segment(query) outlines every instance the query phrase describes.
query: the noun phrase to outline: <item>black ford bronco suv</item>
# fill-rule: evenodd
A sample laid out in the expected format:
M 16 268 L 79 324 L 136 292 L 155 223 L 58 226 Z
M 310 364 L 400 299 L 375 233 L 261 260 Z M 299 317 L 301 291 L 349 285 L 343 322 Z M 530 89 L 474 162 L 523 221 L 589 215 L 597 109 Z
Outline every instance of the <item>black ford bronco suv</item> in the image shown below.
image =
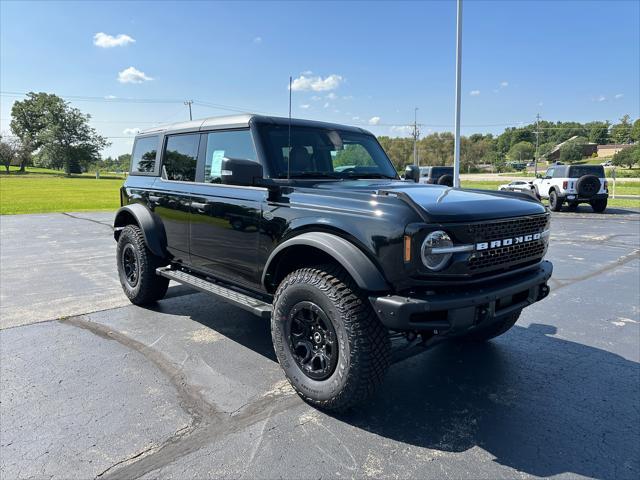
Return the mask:
M 484 192 L 420 184 L 418 167 L 408 167 L 407 179 L 402 181 L 374 136 L 363 129 L 327 123 L 247 115 L 193 121 L 145 131 L 137 136 L 133 149 L 131 171 L 121 190 L 121 207 L 114 220 L 118 271 L 123 290 L 133 304 L 144 305 L 164 298 L 170 280 L 190 285 L 270 320 L 275 353 L 291 385 L 308 403 L 330 410 L 342 410 L 366 398 L 382 381 L 391 359 L 392 346 L 400 337 L 427 347 L 450 337 L 482 342 L 502 334 L 514 325 L 523 309 L 549 294 L 547 283 L 552 273 L 552 263 L 544 261 L 549 235 L 549 214 L 539 202 L 527 195 L 510 192 Z

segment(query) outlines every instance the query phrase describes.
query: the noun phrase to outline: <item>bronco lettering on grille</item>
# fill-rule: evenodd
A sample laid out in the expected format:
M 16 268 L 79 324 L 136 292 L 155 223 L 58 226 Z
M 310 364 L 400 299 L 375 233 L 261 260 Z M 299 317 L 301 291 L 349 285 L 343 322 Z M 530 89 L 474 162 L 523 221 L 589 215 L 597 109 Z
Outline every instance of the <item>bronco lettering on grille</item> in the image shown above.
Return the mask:
M 540 239 L 542 235 L 540 232 L 535 234 L 531 234 L 498 240 L 494 240 L 490 242 L 484 242 L 476 243 L 476 250 L 480 251 L 483 250 L 487 250 L 501 247 L 526 243 Z

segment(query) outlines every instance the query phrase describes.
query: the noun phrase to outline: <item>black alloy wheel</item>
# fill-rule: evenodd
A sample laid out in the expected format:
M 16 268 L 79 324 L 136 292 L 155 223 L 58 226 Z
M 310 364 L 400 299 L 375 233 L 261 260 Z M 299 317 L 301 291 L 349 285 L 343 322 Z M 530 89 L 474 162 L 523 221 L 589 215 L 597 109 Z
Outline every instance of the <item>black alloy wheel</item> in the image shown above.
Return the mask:
M 135 287 L 137 284 L 139 276 L 139 262 L 134 247 L 130 242 L 123 247 L 121 258 L 122 267 L 126 281 L 131 287 Z
M 294 360 L 305 375 L 314 380 L 325 380 L 334 372 L 338 361 L 339 350 L 337 344 L 337 336 L 334 328 L 328 316 L 318 305 L 309 301 L 303 301 L 296 304 L 292 309 L 287 327 L 289 344 Z

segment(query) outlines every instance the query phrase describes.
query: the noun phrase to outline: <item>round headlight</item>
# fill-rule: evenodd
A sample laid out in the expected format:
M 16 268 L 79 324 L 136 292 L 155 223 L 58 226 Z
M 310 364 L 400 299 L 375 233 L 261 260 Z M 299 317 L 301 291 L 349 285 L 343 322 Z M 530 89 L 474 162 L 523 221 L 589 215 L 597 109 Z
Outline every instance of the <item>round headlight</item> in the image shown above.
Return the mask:
M 422 261 L 427 268 L 433 271 L 438 271 L 444 268 L 452 257 L 452 253 L 438 253 L 438 249 L 452 247 L 453 243 L 451 239 L 447 233 L 443 231 L 434 231 L 427 236 L 422 245 L 421 252 Z

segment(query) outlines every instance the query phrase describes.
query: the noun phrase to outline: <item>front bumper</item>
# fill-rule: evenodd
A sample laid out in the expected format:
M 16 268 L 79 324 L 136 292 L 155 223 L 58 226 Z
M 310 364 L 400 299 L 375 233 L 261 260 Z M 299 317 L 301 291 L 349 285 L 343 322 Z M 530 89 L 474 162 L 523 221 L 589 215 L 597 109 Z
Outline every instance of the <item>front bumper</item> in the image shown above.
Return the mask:
M 484 328 L 499 320 L 505 316 L 518 311 L 546 297 L 549 292 L 548 281 L 552 274 L 553 267 L 550 261 L 543 261 L 533 269 L 516 276 L 497 281 L 489 285 L 456 292 L 429 292 L 408 296 L 391 295 L 369 298 L 374 309 L 383 324 L 389 329 L 401 331 L 418 331 L 451 336 L 463 335 L 472 330 Z

